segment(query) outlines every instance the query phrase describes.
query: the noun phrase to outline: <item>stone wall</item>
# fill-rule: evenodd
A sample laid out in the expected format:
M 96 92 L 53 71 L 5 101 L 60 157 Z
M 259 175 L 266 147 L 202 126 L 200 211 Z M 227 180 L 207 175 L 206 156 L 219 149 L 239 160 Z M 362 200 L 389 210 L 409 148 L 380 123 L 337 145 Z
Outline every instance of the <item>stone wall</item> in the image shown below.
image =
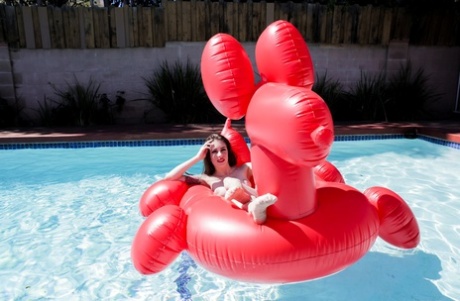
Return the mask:
M 114 100 L 117 91 L 124 91 L 127 104 L 122 115 L 117 118 L 120 123 L 143 123 L 144 112 L 152 107 L 145 99 L 148 97 L 143 78 L 149 78 L 156 67 L 165 60 L 172 63 L 189 59 L 191 63 L 199 65 L 204 42 L 170 42 L 163 48 L 84 49 L 28 49 L 10 50 L 5 46 L 0 46 L 0 96 L 9 99 L 16 97 L 25 102 L 28 117 L 34 118 L 35 110 L 44 99 L 55 97 L 52 85 L 61 90 L 66 88 L 67 84 L 72 84 L 77 80 L 83 84 L 88 83 L 89 79 L 101 84 L 100 92 L 108 94 L 109 98 Z M 443 100 L 434 108 L 447 117 L 454 111 L 460 67 L 460 47 L 415 47 L 403 42 L 393 42 L 387 47 L 377 46 L 373 47 L 352 45 L 336 46 L 309 44 L 309 47 L 317 75 L 322 75 L 327 72 L 328 77 L 339 80 L 346 87 L 354 85 L 359 79 L 362 71 L 371 75 L 384 71 L 390 74 L 398 70 L 401 64 L 410 61 L 415 68 L 422 67 L 431 78 L 430 82 L 437 92 L 443 93 Z M 245 43 L 244 46 L 254 63 L 255 43 Z

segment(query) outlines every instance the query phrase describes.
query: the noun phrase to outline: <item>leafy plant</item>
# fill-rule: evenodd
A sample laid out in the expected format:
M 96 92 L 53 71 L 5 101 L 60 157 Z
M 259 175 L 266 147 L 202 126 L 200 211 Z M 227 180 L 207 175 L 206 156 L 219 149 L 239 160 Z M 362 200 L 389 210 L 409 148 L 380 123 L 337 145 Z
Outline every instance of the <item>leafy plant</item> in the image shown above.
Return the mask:
M 424 74 L 423 69 L 419 68 L 417 71 L 413 72 L 411 63 L 401 66 L 398 72 L 387 81 L 385 75 L 381 73 L 371 76 L 361 71 L 360 80 L 346 92 L 339 81 L 327 77 L 327 72 L 322 76 L 317 76 L 313 90 L 323 98 L 328 105 L 334 120 L 337 121 L 343 120 L 350 121 L 411 121 L 436 118 L 428 106 L 434 104 L 441 99 L 441 94 L 434 93 L 429 86 L 429 77 Z
M 199 68 L 192 65 L 188 60 L 185 65 L 178 61 L 171 67 L 166 60 L 153 73 L 151 77 L 147 78 L 143 78 L 149 92 L 150 97 L 149 101 L 164 112 L 171 122 L 184 124 L 193 123 L 204 123 L 223 122 L 224 118 L 213 106 L 206 94 L 203 85 Z
M 388 102 L 386 106 L 388 113 L 390 119 L 394 121 L 411 121 L 424 119 L 428 119 L 433 117 L 429 110 L 428 111 L 425 105 L 439 101 L 441 94 L 434 93 L 428 85 L 429 77 L 425 75 L 423 69 L 419 68 L 417 71 L 413 72 L 411 63 L 409 63 L 404 66 L 401 66 L 400 70 L 393 76 L 390 79 L 387 88 Z
M 352 89 L 348 93 L 351 104 L 357 114 L 357 119 L 367 121 L 375 121 L 388 120 L 386 111 L 385 104 L 387 98 L 386 94 L 387 90 L 385 82 L 385 76 L 381 73 L 374 76 L 370 76 L 362 72 L 360 79 Z
M 326 71 L 322 76 L 316 75 L 315 85 L 311 88 L 315 92 L 325 101 L 329 108 L 334 119 L 335 120 L 343 120 L 347 119 L 347 116 L 350 116 L 350 105 L 343 86 L 338 80 L 334 80 L 328 77 Z
M 71 125 L 86 126 L 94 124 L 111 124 L 115 123 L 113 113 L 114 106 L 117 112 L 122 112 L 125 102 L 124 91 L 117 91 L 115 104 L 109 99 L 106 93 L 99 94 L 100 84 L 95 83 L 91 78 L 86 85 L 80 83 L 76 78 L 74 84 L 67 83 L 67 89 L 61 90 L 52 85 L 56 95 L 59 96 L 57 100 L 45 98 L 44 102 L 39 104 L 38 114 L 43 125 Z
M 34 110 L 37 112 L 39 121 L 41 125 L 46 126 L 51 126 L 55 124 L 54 117 L 55 119 L 55 115 L 54 113 L 55 109 L 49 102 L 45 95 L 43 103 L 42 102 L 38 102 L 38 109 Z
M 67 83 L 67 89 L 61 90 L 51 84 L 59 100 L 53 102 L 58 103 L 57 110 L 63 115 L 67 115 L 71 124 L 75 124 L 81 126 L 86 126 L 92 124 L 94 120 L 95 113 L 98 107 L 99 94 L 100 84 L 96 84 L 91 78 L 87 85 L 81 84 L 76 77 L 75 79 L 76 83 L 72 84 Z

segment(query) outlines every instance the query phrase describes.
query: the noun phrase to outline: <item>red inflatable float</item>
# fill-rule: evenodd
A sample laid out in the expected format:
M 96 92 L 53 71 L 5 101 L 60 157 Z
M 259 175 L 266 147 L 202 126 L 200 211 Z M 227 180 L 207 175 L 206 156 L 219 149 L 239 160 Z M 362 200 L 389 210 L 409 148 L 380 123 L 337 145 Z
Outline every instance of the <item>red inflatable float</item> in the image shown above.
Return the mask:
M 142 214 L 147 217 L 134 238 L 132 249 L 132 259 L 137 270 L 144 274 L 158 273 L 171 264 L 182 251 L 187 251 L 194 260 L 209 271 L 237 280 L 266 283 L 280 283 L 304 281 L 326 276 L 346 268 L 364 256 L 379 236 L 392 245 L 402 248 L 415 248 L 420 238 L 416 219 L 404 200 L 392 191 L 382 187 L 371 187 L 363 193 L 345 184 L 340 172 L 326 160 L 334 139 L 332 118 L 325 102 L 312 90 L 314 71 L 307 45 L 293 25 L 285 21 L 276 21 L 262 33 L 256 46 L 256 60 L 263 82 L 255 85 L 250 61 L 242 46 L 230 35 L 218 34 L 209 40 L 203 52 L 201 69 L 205 88 L 212 102 L 221 113 L 232 120 L 246 116 L 246 129 L 251 141 L 250 155 L 243 137 L 231 128 L 229 121 L 221 133 L 228 138 L 238 155 L 240 164 L 251 159 L 255 183 L 259 194 L 270 193 L 278 196 L 278 201 L 267 209 L 267 222 L 258 226 L 246 211 L 232 207 L 206 187 L 200 185 L 191 187 L 180 181 L 160 181 L 152 185 L 142 196 L 140 204 Z

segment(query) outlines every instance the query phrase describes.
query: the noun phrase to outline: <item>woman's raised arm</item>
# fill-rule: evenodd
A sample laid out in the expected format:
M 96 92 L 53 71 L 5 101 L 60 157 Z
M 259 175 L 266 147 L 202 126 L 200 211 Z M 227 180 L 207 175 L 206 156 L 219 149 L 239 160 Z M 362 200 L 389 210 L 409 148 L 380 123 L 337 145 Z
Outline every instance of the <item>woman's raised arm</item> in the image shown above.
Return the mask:
M 200 149 L 196 155 L 184 162 L 180 164 L 174 168 L 169 172 L 168 172 L 164 178 L 164 180 L 179 180 L 185 173 L 188 170 L 197 163 L 205 158 L 207 151 L 208 153 L 209 147 L 210 147 L 208 143 L 205 143 Z

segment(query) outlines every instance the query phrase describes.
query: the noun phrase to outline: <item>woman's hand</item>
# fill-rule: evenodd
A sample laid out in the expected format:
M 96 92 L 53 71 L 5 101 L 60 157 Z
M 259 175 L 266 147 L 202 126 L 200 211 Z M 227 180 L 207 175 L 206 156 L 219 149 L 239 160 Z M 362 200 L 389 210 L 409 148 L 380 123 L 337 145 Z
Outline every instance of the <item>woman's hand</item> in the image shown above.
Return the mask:
M 199 160 L 203 160 L 206 156 L 207 152 L 211 150 L 210 149 L 211 146 L 209 142 L 207 142 L 203 144 L 199 150 L 196 156 Z

